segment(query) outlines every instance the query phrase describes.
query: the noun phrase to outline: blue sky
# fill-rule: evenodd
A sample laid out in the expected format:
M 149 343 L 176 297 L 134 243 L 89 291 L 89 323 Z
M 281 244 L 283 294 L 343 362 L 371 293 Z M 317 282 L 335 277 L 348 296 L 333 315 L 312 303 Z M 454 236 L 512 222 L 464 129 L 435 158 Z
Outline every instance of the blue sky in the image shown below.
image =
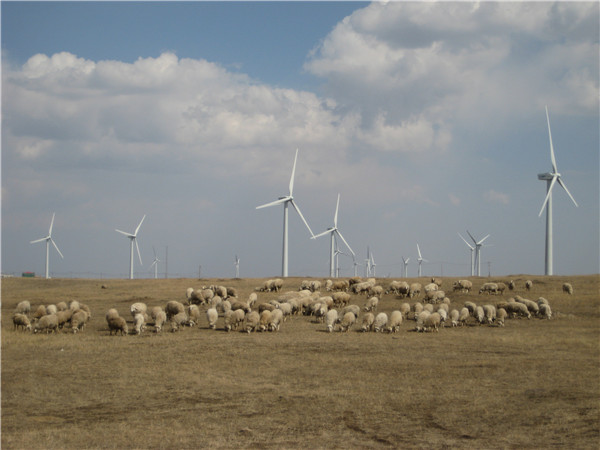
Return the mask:
M 482 251 L 482 273 L 496 274 L 543 273 L 545 219 L 537 216 L 546 192 L 536 175 L 551 169 L 545 109 L 548 105 L 558 168 L 580 207 L 576 208 L 558 185 L 554 192 L 554 270 L 556 274 L 599 273 L 599 232 L 598 2 L 525 3 L 199 2 L 168 3 L 150 2 L 2 2 L 2 272 L 16 274 L 28 270 L 44 272 L 44 245 L 28 242 L 44 236 L 56 211 L 53 235 L 65 258 L 51 254 L 50 271 L 56 276 L 127 276 L 129 242 L 113 229 L 133 230 L 146 213 L 138 238 L 144 265 L 134 267 L 137 277 L 150 277 L 154 246 L 161 259 L 159 270 L 163 274 L 167 246 L 170 276 L 194 276 L 202 265 L 202 276 L 232 277 L 236 253 L 241 258 L 240 274 L 247 277 L 279 275 L 281 262 L 281 208 L 254 209 L 286 193 L 295 151 L 299 149 L 294 195 L 315 234 L 331 226 L 337 194 L 341 194 L 339 228 L 363 263 L 369 245 L 377 263 L 377 276 L 401 276 L 402 256 L 411 258 L 408 275 L 416 275 L 416 242 L 429 262 L 423 266 L 425 275 L 469 275 L 469 250 L 456 234 L 491 235 Z M 328 275 L 329 238 L 312 239 L 294 211 L 290 211 L 290 275 Z M 340 256 L 341 275 L 353 275 L 352 259 Z

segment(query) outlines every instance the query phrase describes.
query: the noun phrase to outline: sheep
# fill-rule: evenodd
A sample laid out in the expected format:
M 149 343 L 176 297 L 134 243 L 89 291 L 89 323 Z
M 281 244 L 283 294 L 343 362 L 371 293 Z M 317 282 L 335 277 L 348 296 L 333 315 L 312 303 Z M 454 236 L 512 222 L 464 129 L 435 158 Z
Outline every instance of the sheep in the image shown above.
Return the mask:
M 533 286 L 533 282 L 530 280 L 526 280 L 525 285 L 525 287 L 527 291 L 531 290 L 532 286 Z
M 219 286 L 221 285 L 217 286 L 211 286 L 212 291 L 213 289 L 214 294 L 219 296 L 224 299 L 228 297 L 227 288 L 224 286 Z
M 232 287 L 227 287 L 226 290 L 227 294 L 227 298 L 233 297 L 237 298 L 238 296 L 237 289 Z
M 173 332 L 177 331 L 183 326 L 188 324 L 189 323 L 189 319 L 185 311 L 177 313 L 170 318 L 171 331 Z
M 111 336 L 114 330 L 116 336 L 116 332 L 120 332 L 122 336 L 123 334 L 128 335 L 128 327 L 126 322 L 124 318 L 120 317 L 107 317 L 107 321 Z
M 254 311 L 253 311 L 245 315 L 245 330 L 248 334 L 249 333 L 253 331 L 256 331 L 259 325 L 260 321 L 260 316 L 258 312 Z
M 391 293 L 395 294 L 401 298 L 402 298 L 406 297 L 409 293 L 410 291 L 410 287 L 408 283 L 404 281 L 392 281 L 386 293 Z
M 330 296 L 325 296 L 323 297 L 319 297 L 318 300 L 320 303 L 325 304 L 328 308 L 332 308 L 334 305 L 334 301 L 332 297 Z
M 466 322 L 470 316 L 470 312 L 468 308 L 466 307 L 464 307 L 460 310 L 459 315 L 458 322 L 462 325 L 460 326 L 464 326 Z
M 236 310 L 243 310 L 245 314 L 246 313 L 252 312 L 250 307 L 246 302 L 240 301 L 239 300 L 234 302 L 231 305 L 231 309 L 235 311 Z
M 446 310 L 444 309 L 438 309 L 437 313 L 440 315 L 441 321 L 443 323 L 447 320 L 448 316 L 448 314 Z
M 452 327 L 457 327 L 459 324 L 459 319 L 460 315 L 458 310 L 457 309 L 453 309 L 450 313 L 450 315 L 451 323 Z
M 292 313 L 292 305 L 289 303 L 278 303 L 280 304 L 276 305 L 276 309 L 280 309 L 282 311 L 283 315 L 283 320 L 285 321 L 289 315 L 290 316 Z
M 215 295 L 215 293 L 212 289 L 204 288 L 198 291 L 195 290 L 193 294 L 192 293 L 191 303 L 196 304 L 204 304 L 208 303 Z
M 442 279 L 433 277 L 431 278 L 431 282 L 436 284 L 439 287 L 441 287 L 443 282 Z
M 78 308 L 86 312 L 88 316 L 87 321 L 88 321 L 92 318 L 92 314 L 90 309 L 87 305 L 80 303 Z
M 241 311 L 241 313 L 245 315 L 244 311 L 242 310 L 232 310 L 224 314 L 224 330 L 228 332 L 232 330 L 233 329 L 237 328 L 238 322 L 238 315 L 235 311 Z
M 66 323 L 70 321 L 74 312 L 74 311 L 68 309 L 66 310 L 57 312 L 58 324 L 58 329 L 62 329 Z
M 542 304 L 540 307 L 539 314 L 541 318 L 550 319 L 551 319 L 552 315 L 552 313 L 551 308 L 549 304 Z
M 432 291 L 426 292 L 426 301 L 428 301 L 432 303 L 438 303 L 443 301 L 445 297 L 445 292 L 440 290 L 435 290 L 437 291 Z
M 322 303 L 317 303 L 315 304 L 314 315 L 316 318 L 317 322 L 324 322 L 326 314 L 329 308 L 328 308 L 326 304 Z
M 186 289 L 186 298 L 188 302 L 188 304 L 191 304 L 192 300 L 192 297 L 194 292 L 194 288 L 190 287 Z
M 174 316 L 178 314 L 183 313 L 185 312 L 185 308 L 183 304 L 177 301 L 173 300 L 172 300 L 168 302 L 167 303 L 165 307 L 165 312 L 169 320 Z
M 200 323 L 201 312 L 197 305 L 190 305 L 187 312 L 190 319 L 190 326 L 192 326 L 196 325 Z
M 376 298 L 375 296 L 368 299 L 364 307 L 364 310 L 367 311 L 372 311 L 377 309 L 378 304 L 379 300 L 377 296 Z
M 426 318 L 424 322 L 424 331 L 434 331 L 438 332 L 441 324 L 441 318 L 439 314 L 437 313 L 433 313 Z
M 345 292 L 349 289 L 349 281 L 347 280 L 337 280 L 332 283 L 330 290 L 334 291 L 338 291 Z
M 154 320 L 156 320 L 157 315 L 161 312 L 165 312 L 164 311 L 161 306 L 155 306 L 150 308 L 150 317 Z
M 383 295 L 384 291 L 383 287 L 379 285 L 377 285 L 369 288 L 368 293 L 369 296 L 375 296 L 380 297 Z
M 252 308 L 255 303 L 256 303 L 258 298 L 257 294 L 253 292 L 252 294 L 251 292 L 246 303 Z
M 260 313 L 260 317 L 258 330 L 261 331 L 267 331 L 272 318 L 272 312 L 268 310 L 265 310 Z
M 403 302 L 399 307 L 400 312 L 402 312 L 403 316 L 404 317 L 408 318 L 408 314 L 410 313 L 411 309 L 410 304 L 406 302 Z
M 427 293 L 431 291 L 437 291 L 439 287 L 436 283 L 430 283 L 426 285 L 425 284 L 424 289 L 425 293 Z
M 516 302 L 508 302 L 503 305 L 507 312 L 515 316 L 519 315 L 530 319 L 531 315 L 526 305 L 522 303 L 514 301 Z
M 434 308 L 432 304 L 426 304 L 423 306 L 423 310 L 425 310 L 429 312 L 429 313 L 433 313 L 434 312 Z
M 328 332 L 332 332 L 336 323 L 337 323 L 338 319 L 338 314 L 337 310 L 333 309 L 332 309 L 328 311 L 325 317 L 325 320 Z
M 352 288 L 353 293 L 358 294 L 356 295 L 364 294 L 368 294 L 369 289 L 371 288 L 372 284 L 368 282 L 362 282 L 353 285 Z
M 47 333 L 56 331 L 58 328 L 58 319 L 55 314 L 46 315 L 42 316 L 36 324 L 33 331 L 36 333 L 43 331 Z
M 37 320 L 46 315 L 46 307 L 43 305 L 39 305 L 32 315 L 32 317 L 34 321 Z
M 31 331 L 31 324 L 28 317 L 25 314 L 21 313 L 15 313 L 13 316 L 13 320 L 14 330 L 16 331 L 20 327 L 24 330 Z
M 504 326 L 506 317 L 507 317 L 507 311 L 503 308 L 498 308 L 496 314 L 496 323 L 500 326 Z
M 336 292 L 330 297 L 332 297 L 334 305 L 337 306 L 342 307 L 348 304 L 350 300 L 351 296 L 346 292 Z
M 347 305 L 342 311 L 342 319 L 347 312 L 351 312 L 355 317 L 355 319 L 358 318 L 360 311 L 360 307 L 356 305 Z
M 340 323 L 340 331 L 342 332 L 346 332 L 355 324 L 357 316 L 352 312 L 349 311 L 344 314 Z
M 271 320 L 269 324 L 269 331 L 279 331 L 281 323 L 282 323 L 283 319 L 283 312 L 279 309 L 277 309 L 272 312 L 271 316 Z
M 215 295 L 209 300 L 208 300 L 207 304 L 209 308 L 218 308 L 216 309 L 222 308 L 222 305 L 224 301 L 221 296 Z M 229 303 L 229 306 L 231 306 L 231 303 Z
M 80 304 L 77 300 L 73 300 L 69 302 L 69 309 L 75 311 L 79 309 L 82 309 L 80 308 Z
M 55 314 L 59 311 L 58 310 L 56 306 L 57 305 L 52 304 L 47 306 L 46 307 L 46 315 Z
M 564 283 L 562 286 L 562 291 L 568 294 L 568 295 L 572 295 L 573 293 L 573 288 L 571 284 L 569 283 Z
M 412 300 L 413 297 L 417 297 L 420 295 L 422 287 L 420 283 L 413 283 L 410 285 L 409 292 L 409 296 Z
M 477 306 L 475 310 L 474 316 L 479 323 L 482 324 L 485 318 L 485 313 L 483 307 L 479 306 Z
M 332 289 L 333 284 L 332 280 L 329 279 L 325 281 L 325 290 L 327 291 L 331 291 Z
M 481 294 L 485 292 L 487 294 L 497 294 L 498 292 L 498 287 L 497 283 L 484 283 L 480 289 L 478 294 Z
M 514 290 L 515 286 L 515 284 L 513 280 L 510 280 L 508 286 L 508 287 L 510 291 Z
M 216 325 L 218 318 L 218 313 L 216 308 L 210 308 L 206 311 L 206 315 L 209 329 L 216 329 Z
M 507 287 L 504 283 L 500 282 L 498 282 L 497 285 L 497 293 L 502 295 L 506 289 Z
M 492 324 L 496 318 L 496 310 L 495 306 L 488 304 L 482 306 L 483 310 L 485 319 L 486 320 L 488 324 Z
M 543 297 L 539 297 L 537 301 L 538 306 L 541 306 L 543 304 L 549 304 L 548 300 Z
M 449 304 L 447 303 L 441 303 L 437 305 L 436 310 L 436 311 L 443 310 L 447 313 L 449 312 Z
M 516 302 L 523 303 L 527 308 L 529 312 L 535 315 L 539 314 L 539 307 L 537 303 L 532 301 L 533 300 L 525 299 L 519 296 L 515 296 L 515 298 Z
M 167 317 L 165 312 L 161 308 L 154 316 L 154 320 L 155 332 L 159 334 L 162 330 L 163 325 L 167 322 Z
M 15 310 L 15 313 L 24 314 L 26 315 L 30 313 L 31 310 L 31 306 L 29 301 L 25 300 L 18 303 Z
M 147 306 L 145 303 L 139 302 L 135 302 L 137 303 L 133 303 L 130 307 L 130 312 L 131 314 L 134 319 L 136 314 L 145 314 L 147 311 Z
M 313 291 L 311 292 L 320 291 L 321 287 L 321 282 L 317 280 L 314 280 L 310 282 L 309 290 Z
M 464 307 L 466 307 L 471 315 L 474 315 L 477 305 L 475 303 L 467 301 L 466 303 L 465 301 Z
M 73 333 L 77 333 L 79 330 L 83 331 L 85 324 L 88 320 L 88 315 L 86 311 L 82 310 L 78 310 L 74 312 L 71 318 L 71 326 Z
M 266 310 L 271 311 L 271 312 L 276 309 L 275 305 L 274 305 L 267 303 L 262 303 L 258 305 L 258 310 L 259 314 Z
M 388 331 L 394 333 L 400 330 L 400 324 L 401 326 L 403 320 L 403 316 L 401 312 L 398 310 L 394 310 L 391 314 L 389 320 L 388 327 Z
M 361 331 L 366 332 L 370 331 L 375 319 L 375 316 L 371 313 L 369 312 L 362 316 L 362 318 Z
M 416 331 L 424 331 L 424 328 L 425 320 L 432 314 L 428 311 L 421 311 L 416 317 Z
M 465 292 L 469 293 L 472 288 L 472 282 L 468 280 L 458 280 L 453 283 L 453 291 L 456 291 Z

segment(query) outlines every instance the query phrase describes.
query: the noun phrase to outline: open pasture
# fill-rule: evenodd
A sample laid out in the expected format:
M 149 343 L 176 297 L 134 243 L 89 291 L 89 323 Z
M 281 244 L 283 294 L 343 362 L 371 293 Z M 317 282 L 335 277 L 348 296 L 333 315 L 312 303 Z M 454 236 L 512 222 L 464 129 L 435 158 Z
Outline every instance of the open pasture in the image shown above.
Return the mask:
M 209 330 L 205 320 L 198 326 L 171 333 L 168 324 L 162 334 L 155 334 L 151 325 L 142 335 L 110 336 L 104 313 L 115 307 L 131 326 L 130 304 L 138 301 L 163 306 L 170 300 L 186 301 L 186 288 L 214 284 L 235 287 L 244 300 L 264 279 L 195 280 L 191 279 L 148 280 L 2 279 L 2 449 L 74 448 L 486 448 L 598 448 L 600 441 L 600 311 L 599 276 L 569 277 L 522 276 L 473 279 L 472 293 L 451 293 L 453 278 L 443 278 L 443 288 L 457 310 L 468 300 L 482 306 L 518 295 L 534 300 L 543 295 L 552 305 L 553 319 L 508 319 L 505 327 L 474 324 L 427 333 L 414 333 L 415 321 L 404 320 L 398 333 L 359 333 L 357 324 L 349 333 L 326 333 L 324 324 L 302 315 L 290 317 L 276 333 L 223 332 L 220 317 L 217 330 Z M 12 312 L 21 300 L 30 300 L 32 307 L 73 300 L 87 304 L 94 315 L 82 333 L 73 334 L 67 329 L 52 335 L 13 331 Z M 513 278 L 518 288 L 501 296 L 478 295 L 479 287 L 486 281 L 507 281 Z M 377 311 L 391 312 L 407 300 L 388 294 L 381 297 Z M 286 278 L 282 291 L 299 289 L 302 278 Z M 278 294 L 258 292 L 258 304 L 277 298 Z M 563 293 L 561 287 L 564 281 L 572 282 L 574 295 Z M 352 295 L 351 303 L 363 306 L 367 297 Z M 525 278 L 534 280 L 531 292 L 524 291 Z M 385 288 L 392 279 L 378 279 Z

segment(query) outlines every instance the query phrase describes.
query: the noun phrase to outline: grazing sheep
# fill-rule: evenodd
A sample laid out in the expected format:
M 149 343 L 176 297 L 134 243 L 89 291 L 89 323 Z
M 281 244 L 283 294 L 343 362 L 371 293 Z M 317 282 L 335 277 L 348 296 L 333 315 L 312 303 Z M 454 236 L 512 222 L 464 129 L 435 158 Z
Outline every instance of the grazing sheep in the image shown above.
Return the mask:
M 425 293 L 427 293 L 433 291 L 437 291 L 439 287 L 436 283 L 430 283 L 426 285 L 425 284 L 424 289 Z
M 346 332 L 355 324 L 357 316 L 352 312 L 349 311 L 344 314 L 340 323 L 340 331 L 342 332 Z
M 69 302 L 69 309 L 75 311 L 82 308 L 80 308 L 80 303 L 76 300 L 72 300 L 74 301 Z
M 194 326 L 200 323 L 201 314 L 200 310 L 197 305 L 190 305 L 187 312 L 190 319 L 190 323 L 189 321 L 190 326 Z
M 128 327 L 125 319 L 121 317 L 111 317 L 106 319 L 107 321 L 111 336 L 115 331 L 115 336 L 117 332 L 120 332 L 122 336 L 123 334 L 128 335 Z
M 338 322 L 338 318 L 339 318 L 337 310 L 333 309 L 332 309 L 328 311 L 325 317 L 325 321 L 327 328 L 327 332 L 332 332 L 336 323 Z
M 143 313 L 137 313 L 133 316 L 134 330 L 134 334 L 141 334 L 145 327 L 145 318 Z
M 459 313 L 459 317 L 458 321 L 463 327 L 466 323 L 466 322 L 470 316 L 470 312 L 468 308 L 467 307 L 463 307 L 460 311 Z
M 375 319 L 375 315 L 369 312 L 362 316 L 362 320 L 361 329 L 362 332 L 366 332 L 370 331 Z
M 447 320 L 448 316 L 448 314 L 446 310 L 444 309 L 438 309 L 437 312 L 440 316 L 442 324 L 443 323 Z
M 25 300 L 18 303 L 15 310 L 15 313 L 25 314 L 26 315 L 30 313 L 31 309 L 31 307 L 30 302 Z
M 507 287 L 504 283 L 500 282 L 498 282 L 497 285 L 497 293 L 501 295 L 503 294 Z
M 477 306 L 475 303 L 467 301 L 466 303 L 465 301 L 464 307 L 466 307 L 471 315 L 474 315 Z
M 413 297 L 417 297 L 420 295 L 422 287 L 420 283 L 412 283 L 410 286 L 409 292 L 409 296 L 412 300 Z
M 417 320 L 417 318 L 419 315 L 424 309 L 423 305 L 419 302 L 417 302 L 412 306 L 412 310 L 414 315 L 414 319 Z
M 384 290 L 382 286 L 378 285 L 370 287 L 367 294 L 370 296 L 375 296 L 380 297 L 384 294 Z
M 204 288 L 198 291 L 195 290 L 193 294 L 191 299 L 193 304 L 205 304 L 209 302 L 215 295 L 215 293 L 212 289 Z
M 43 305 L 39 305 L 32 315 L 32 317 L 34 321 L 37 320 L 46 315 L 46 307 Z
M 430 291 L 426 292 L 426 298 L 425 300 L 430 302 L 433 303 L 438 303 L 443 301 L 445 297 L 445 292 L 441 290 L 438 290 L 434 291 Z
M 434 331 L 438 332 L 441 324 L 441 318 L 439 314 L 438 313 L 434 313 L 432 314 L 431 314 L 425 319 L 424 324 L 424 331 Z
M 227 298 L 233 297 L 237 298 L 238 296 L 238 294 L 236 288 L 231 287 L 227 287 L 226 290 L 227 294 Z
M 66 310 L 57 312 L 58 324 L 58 329 L 62 329 L 67 322 L 71 321 L 72 315 L 73 317 L 74 311 L 69 309 L 68 309 Z
M 485 292 L 487 294 L 497 294 L 498 292 L 498 284 L 496 283 L 484 283 L 480 289 L 478 294 L 481 294 Z
M 332 280 L 329 279 L 325 281 L 325 290 L 327 291 L 331 291 L 332 289 L 333 284 Z
M 145 303 L 139 302 L 135 302 L 137 303 L 133 303 L 130 307 L 130 312 L 131 314 L 134 319 L 136 314 L 145 314 L 147 311 L 147 306 Z
M 411 310 L 410 304 L 406 302 L 405 302 L 400 305 L 399 310 L 403 315 L 403 317 L 409 318 L 408 317 L 408 316 Z
M 431 304 L 426 304 L 423 306 L 423 310 L 425 310 L 429 312 L 429 313 L 433 313 L 434 311 L 434 306 Z
M 216 329 L 216 326 L 218 318 L 218 312 L 216 308 L 210 308 L 206 311 L 206 315 L 209 329 Z
M 46 315 L 42 316 L 36 324 L 33 331 L 36 333 L 43 331 L 46 331 L 46 333 L 57 331 L 58 327 L 58 319 L 55 314 Z
M 472 288 L 472 282 L 468 280 L 458 280 L 453 283 L 453 291 L 467 292 L 468 294 Z
M 24 314 L 22 313 L 15 313 L 13 316 L 13 323 L 15 332 L 20 326 L 23 330 L 31 331 L 31 324 L 28 317 Z
M 88 314 L 88 318 L 87 321 L 88 321 L 92 318 L 92 314 L 90 309 L 87 305 L 83 304 L 78 305 L 81 306 L 78 308 L 84 311 Z
M 164 312 L 161 306 L 155 306 L 151 308 L 150 309 L 150 317 L 154 320 L 156 320 L 157 315 L 161 312 Z
M 551 319 L 552 315 L 552 313 L 551 308 L 549 304 L 543 304 L 540 306 L 539 313 L 539 317 L 547 319 Z
M 513 280 L 510 280 L 508 286 L 508 287 L 510 291 L 514 290 L 515 286 L 515 284 Z
M 107 321 L 112 318 L 120 317 L 118 311 L 114 308 L 110 308 L 107 312 L 105 317 Z
M 367 311 L 372 311 L 377 309 L 378 304 L 379 300 L 377 296 L 376 298 L 375 296 L 368 299 L 364 307 L 364 310 Z
M 498 308 L 496 314 L 496 323 L 500 326 L 504 326 L 506 317 L 507 317 L 507 311 L 503 308 Z
M 432 314 L 428 311 L 421 311 L 416 317 L 416 331 L 424 331 L 425 324 L 425 320 Z
M 165 312 L 161 309 L 155 313 L 154 318 L 155 333 L 159 333 L 161 332 L 164 325 L 167 321 L 167 317 Z
M 532 286 L 533 286 L 533 282 L 530 280 L 526 280 L 525 285 L 525 287 L 527 291 L 531 290 Z
M 531 319 L 531 315 L 526 305 L 522 303 L 516 301 L 512 302 L 509 301 L 504 304 L 504 309 L 506 309 L 507 313 L 511 314 L 514 316 L 520 316 L 527 317 L 527 319 Z
M 247 303 L 238 300 L 238 301 L 233 302 L 231 305 L 231 309 L 235 311 L 236 310 L 243 310 L 245 314 L 246 313 L 252 312 L 250 307 Z
M 171 331 L 174 332 L 180 330 L 180 328 L 188 324 L 189 323 L 189 319 L 185 311 L 177 313 L 170 318 Z
M 398 310 L 394 310 L 391 314 L 389 320 L 388 327 L 388 331 L 394 333 L 400 330 L 400 324 L 401 326 L 403 320 L 403 316 L 401 312 Z
M 537 303 L 532 301 L 533 300 L 525 299 L 519 296 L 515 296 L 515 301 L 521 303 L 522 303 L 527 307 L 528 311 L 534 315 L 537 315 L 539 312 L 539 307 Z
M 345 292 L 348 290 L 350 285 L 348 280 L 337 280 L 333 282 L 330 290 L 334 291 L 338 291 Z
M 257 298 L 258 298 L 256 293 L 250 293 L 249 297 L 246 303 L 252 308 L 255 303 L 257 302 Z
M 485 313 L 483 307 L 479 306 L 477 306 L 475 310 L 474 316 L 479 323 L 479 324 L 483 324 L 483 322 L 485 318 Z
M 334 306 L 342 307 L 347 305 L 350 301 L 351 297 L 347 292 L 336 292 L 331 296 L 333 300 Z
M 279 309 L 277 309 L 272 312 L 271 316 L 271 320 L 269 324 L 269 331 L 279 331 L 281 323 L 283 322 L 283 312 Z
M 224 314 L 224 330 L 228 332 L 235 328 L 237 325 L 237 315 L 234 310 L 231 310 Z M 242 311 L 244 310 L 239 310 Z
M 483 310 L 485 319 L 486 320 L 488 324 L 492 324 L 496 318 L 496 314 L 497 312 L 495 306 L 488 304 L 482 306 Z
M 249 333 L 253 331 L 256 331 L 259 325 L 260 321 L 260 316 L 258 312 L 254 311 L 250 312 L 250 313 L 246 314 L 245 321 L 245 330 L 248 334 Z
M 286 318 L 292 314 L 292 306 L 290 303 L 284 302 L 286 303 L 280 303 L 276 305 L 276 309 L 280 309 L 282 311 L 283 315 L 283 319 L 285 322 Z
M 439 287 L 441 287 L 443 282 L 442 279 L 438 278 L 431 277 L 431 282 L 436 284 Z
M 568 295 L 572 295 L 573 293 L 573 288 L 571 284 L 569 283 L 564 283 L 562 286 L 563 293 L 564 292 L 568 294 Z
M 258 330 L 263 332 L 268 330 L 270 324 L 272 319 L 272 312 L 268 310 L 264 310 L 260 313 L 260 317 Z
M 71 327 L 74 334 L 81 330 L 82 331 L 89 317 L 87 312 L 83 310 L 78 310 L 73 313 L 71 320 Z
M 167 303 L 165 307 L 165 312 L 169 320 L 176 315 L 185 312 L 185 306 L 181 303 L 177 301 L 173 300 L 172 300 L 168 302 Z
M 456 327 L 459 325 L 459 321 L 460 315 L 459 311 L 455 309 L 453 309 L 450 313 L 451 323 L 452 327 Z M 467 311 L 467 318 L 468 316 L 468 309 Z
M 191 300 L 194 292 L 194 288 L 190 287 L 186 289 L 186 298 L 188 302 L 188 304 L 191 304 Z
M 58 310 L 56 306 L 57 305 L 52 304 L 47 306 L 46 307 L 46 315 L 55 314 L 59 311 Z
M 360 311 L 360 307 L 356 305 L 348 305 L 343 309 L 341 314 L 343 319 L 346 313 L 350 312 L 353 314 L 354 314 L 356 320 L 358 318 Z
M 549 304 L 548 300 L 543 297 L 539 297 L 537 303 L 539 308 L 542 304 Z

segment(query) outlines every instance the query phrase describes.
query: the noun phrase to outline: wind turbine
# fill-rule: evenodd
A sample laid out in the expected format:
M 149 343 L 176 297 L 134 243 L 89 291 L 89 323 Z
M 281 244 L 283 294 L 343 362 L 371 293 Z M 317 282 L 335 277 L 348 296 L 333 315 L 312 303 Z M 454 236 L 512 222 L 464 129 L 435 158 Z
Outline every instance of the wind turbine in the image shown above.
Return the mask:
M 471 277 L 475 276 L 474 275 L 474 265 L 475 267 L 474 255 L 475 247 L 471 246 L 464 238 L 459 232 L 458 234 L 460 238 L 461 236 L 461 238 L 470 249 L 471 255 Z
M 137 234 L 146 216 L 145 214 L 133 234 L 129 233 L 116 229 L 116 231 L 124 235 L 130 239 L 130 269 L 129 278 L 133 280 L 133 269 L 134 253 L 133 249 L 134 245 L 134 241 L 136 247 L 140 263 L 142 266 L 142 261 L 141 256 L 137 242 Z
M 64 258 L 62 254 L 57 246 L 55 242 L 52 238 L 52 234 L 53 224 L 55 217 L 55 212 L 53 214 L 48 234 L 46 237 L 29 242 L 32 244 L 44 241 L 46 242 L 46 251 L 45 274 L 45 278 L 48 279 L 49 277 L 49 245 L 51 242 L 63 260 Z
M 373 253 L 371 253 L 370 256 L 370 265 L 372 269 L 372 276 L 375 277 L 376 275 L 376 270 L 375 272 L 376 266 L 376 264 L 373 257 Z
M 423 258 L 421 253 L 420 250 L 418 243 L 417 242 L 418 258 L 418 277 L 421 277 L 422 275 L 422 267 L 421 269 L 422 262 L 429 262 L 429 261 Z
M 408 263 L 410 259 L 410 257 L 405 259 L 406 258 L 402 257 L 404 268 L 404 278 L 407 278 L 407 269 Z
M 552 189 L 557 181 L 572 200 L 576 207 L 578 206 L 575 200 L 568 190 L 566 186 L 561 179 L 561 175 L 558 171 L 554 153 L 551 132 L 548 110 L 546 105 L 546 112 L 550 145 L 550 150 L 552 167 L 552 171 L 548 173 L 538 174 L 538 179 L 543 180 L 547 182 L 547 194 L 538 217 L 542 214 L 545 206 L 546 210 L 546 229 L 545 252 L 545 275 L 553 275 L 553 243 L 552 220 Z
M 256 207 L 256 209 L 259 209 L 277 205 L 283 204 L 283 240 L 282 263 L 282 276 L 287 278 L 288 274 L 288 205 L 291 204 L 299 215 L 313 237 L 314 235 L 307 222 L 303 216 L 299 208 L 293 199 L 293 188 L 295 171 L 298 153 L 298 148 L 296 152 L 291 176 L 289 186 L 289 195 L 280 197 L 275 201 Z
M 160 262 L 160 261 L 157 255 L 154 247 L 153 246 L 154 258 L 153 262 L 150 267 L 151 269 L 154 265 L 154 278 L 157 279 L 158 277 L 158 262 Z
M 358 266 L 360 266 L 360 264 L 356 261 L 355 256 L 356 255 L 352 255 L 353 260 L 354 272 L 354 277 L 357 277 L 358 275 Z
M 371 275 L 371 259 L 370 254 L 371 256 L 369 245 L 367 248 L 367 257 L 365 260 L 365 277 L 370 277 Z
M 239 255 L 235 255 L 235 262 L 234 260 L 235 268 L 235 278 L 239 278 L 239 268 L 240 260 L 238 256 Z
M 467 229 L 467 232 L 473 241 L 475 245 L 475 260 L 474 267 L 476 266 L 477 267 L 477 271 L 476 276 L 480 277 L 480 251 L 484 241 L 490 236 L 489 234 L 479 241 L 476 240 Z
M 333 227 L 330 227 L 325 231 L 311 238 L 315 239 L 330 233 L 330 277 L 334 277 L 335 271 L 336 244 L 336 238 L 339 236 L 354 257 L 355 254 L 347 242 L 342 235 L 337 226 L 337 221 L 339 208 L 340 194 L 338 196 L 334 218 L 334 223 Z

